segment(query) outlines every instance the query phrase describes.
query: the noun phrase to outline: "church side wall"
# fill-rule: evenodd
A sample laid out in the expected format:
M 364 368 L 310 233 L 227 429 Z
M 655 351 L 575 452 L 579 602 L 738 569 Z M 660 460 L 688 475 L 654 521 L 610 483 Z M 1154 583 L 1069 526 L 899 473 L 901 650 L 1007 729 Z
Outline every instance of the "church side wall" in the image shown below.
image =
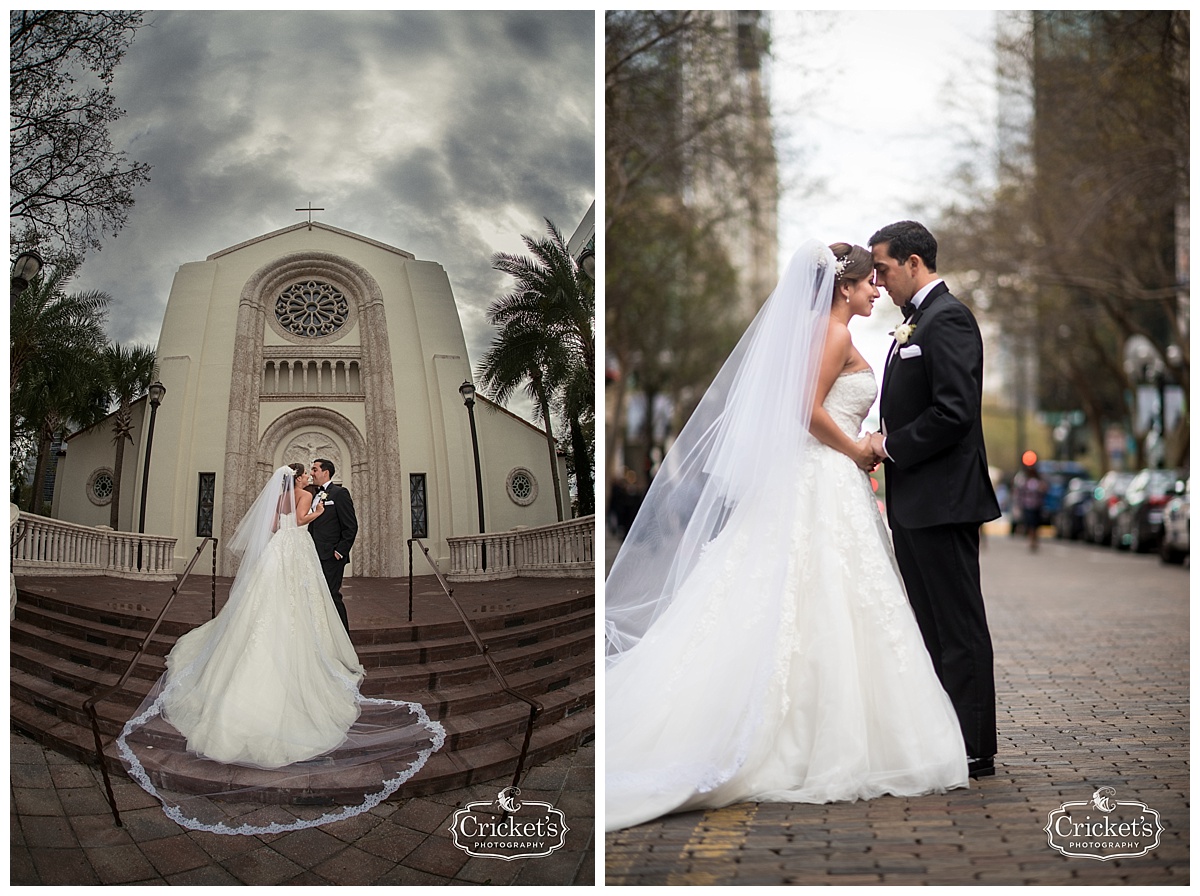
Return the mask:
M 174 278 L 158 346 L 159 378 L 168 391 L 156 417 L 148 491 L 147 532 L 176 536 L 175 565 L 180 570 L 191 558 L 200 540 L 196 533 L 199 473 L 217 473 L 216 501 L 219 515 L 225 434 L 234 343 L 233 326 L 236 313 L 236 294 L 231 298 L 223 293 L 221 281 L 223 272 L 218 262 L 206 261 L 182 265 Z M 219 524 L 213 534 L 220 536 Z
M 426 411 L 408 427 L 401 425 L 402 461 L 409 461 L 408 473 L 427 473 L 429 532 L 428 546 L 444 572 L 449 570 L 448 536 L 477 532 L 477 515 L 474 509 L 474 478 L 467 413 L 458 390 L 463 381 L 470 378 L 463 334 L 449 280 L 443 268 L 435 263 L 409 261 L 405 266 L 409 292 L 414 298 L 411 307 L 413 359 L 421 368 L 422 395 Z M 406 474 L 406 514 L 411 501 Z
M 114 471 L 116 446 L 113 441 L 111 418 L 86 431 L 78 434 L 67 442 L 66 456 L 59 459 L 56 481 L 53 517 L 67 521 L 92 526 L 108 526 L 111 518 L 111 503 L 97 504 L 88 497 L 88 488 L 94 473 L 102 469 Z M 132 442 L 127 442 L 124 455 L 120 501 L 121 505 L 119 528 L 124 531 L 136 531 L 140 491 L 138 480 L 138 448 L 143 436 L 143 414 L 146 404 L 143 400 L 131 408 Z
M 501 531 L 520 526 L 531 527 L 557 522 L 554 482 L 549 452 L 544 433 L 486 402 L 476 402 L 476 417 L 481 447 L 481 464 L 484 470 L 486 523 L 489 531 Z M 563 519 L 570 519 L 568 485 L 565 475 L 560 481 L 565 507 Z
M 437 420 L 429 435 L 437 447 L 435 454 L 438 472 L 438 493 L 430 496 L 430 528 L 431 542 L 436 536 L 438 549 L 437 556 L 444 572 L 449 572 L 449 547 L 445 539 L 449 535 L 475 534 L 479 532 L 473 456 L 468 414 L 457 388 L 470 374 L 464 356 L 440 354 L 432 358 L 434 375 L 431 379 L 432 391 L 430 404 L 436 411 Z M 487 516 L 486 497 L 488 490 L 485 482 L 485 523 Z

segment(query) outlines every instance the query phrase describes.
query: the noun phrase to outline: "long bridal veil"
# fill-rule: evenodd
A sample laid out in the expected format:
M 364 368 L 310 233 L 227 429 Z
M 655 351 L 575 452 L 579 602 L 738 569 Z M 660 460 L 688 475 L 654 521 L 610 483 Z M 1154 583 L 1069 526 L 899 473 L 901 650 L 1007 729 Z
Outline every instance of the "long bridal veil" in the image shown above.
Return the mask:
M 794 618 L 793 578 L 808 575 L 807 544 L 780 543 L 793 537 L 805 477 L 818 474 L 806 450 L 814 441 L 808 430 L 835 282 L 835 259 L 828 247 L 811 240 L 795 250 L 776 288 L 734 350 L 665 457 L 611 569 L 605 591 L 606 686 L 606 829 L 614 829 L 677 810 L 732 779 L 741 767 L 754 768 L 769 740 L 770 708 L 785 704 Z
M 636 645 L 668 608 L 680 587 L 738 507 L 751 504 L 773 517 L 787 519 L 787 495 L 781 493 L 796 477 L 803 458 L 821 354 L 827 330 L 835 273 L 833 252 L 813 239 L 800 246 L 793 254 L 777 286 L 734 349 L 664 459 L 610 571 L 605 588 L 606 661 L 610 666 Z M 728 562 L 761 563 L 760 545 L 748 545 L 744 556 L 729 555 Z
M 278 467 L 253 502 L 233 533 L 224 546 L 227 552 L 239 558 L 261 558 L 268 544 L 279 528 L 280 519 L 295 514 L 295 473 L 289 465 Z M 234 588 L 240 585 L 243 589 L 249 580 L 249 576 L 235 576 Z
M 226 603 L 215 619 L 183 635 L 173 648 L 167 668 L 116 739 L 119 757 L 131 778 L 161 802 L 167 815 L 184 827 L 224 834 L 277 833 L 315 826 L 357 815 L 379 804 L 418 772 L 444 741 L 445 731 L 417 702 L 361 695 L 362 667 L 334 609 L 310 535 L 294 521 L 292 469 L 277 468 L 230 540 L 230 549 L 243 557 Z

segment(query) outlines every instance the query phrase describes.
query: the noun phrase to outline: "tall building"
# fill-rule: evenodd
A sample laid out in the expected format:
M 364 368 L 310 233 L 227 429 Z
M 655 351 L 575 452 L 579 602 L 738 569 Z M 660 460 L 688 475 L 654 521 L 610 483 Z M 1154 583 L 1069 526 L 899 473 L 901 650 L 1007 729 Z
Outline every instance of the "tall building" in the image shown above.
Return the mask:
M 642 487 L 740 334 L 775 286 L 777 275 L 777 218 L 778 174 L 764 65 L 768 46 L 768 15 L 762 11 L 619 11 L 606 13 L 606 350 L 608 482 L 634 471 Z
M 681 105 L 685 113 L 709 114 L 723 106 L 736 110 L 728 119 L 722 139 L 738 145 L 735 153 L 719 154 L 697 142 L 689 145 L 683 161 L 683 201 L 715 220 L 720 241 L 738 275 L 737 285 L 747 322 L 767 298 L 778 280 L 777 220 L 779 184 L 768 88 L 762 69 L 769 41 L 769 21 L 764 10 L 713 11 L 715 23 L 728 34 L 721 56 L 703 58 L 681 82 L 684 99 Z

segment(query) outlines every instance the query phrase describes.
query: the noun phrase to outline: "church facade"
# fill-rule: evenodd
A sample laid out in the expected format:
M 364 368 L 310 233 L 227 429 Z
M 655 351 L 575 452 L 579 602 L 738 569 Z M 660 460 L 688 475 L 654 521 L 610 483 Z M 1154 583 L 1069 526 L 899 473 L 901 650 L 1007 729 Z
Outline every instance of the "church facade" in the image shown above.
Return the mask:
M 284 463 L 326 458 L 337 466 L 334 479 L 350 489 L 361 527 L 351 558 L 350 574 L 386 577 L 408 575 L 406 539 L 419 536 L 442 566 L 449 554 L 446 538 L 480 531 L 471 422 L 458 387 L 473 378 L 461 325 L 447 274 L 440 265 L 379 242 L 314 221 L 267 234 L 182 266 L 175 275 L 158 344 L 159 379 L 168 391 L 154 418 L 145 532 L 177 537 L 175 563 L 180 570 L 206 533 L 227 540 L 272 470 Z M 556 455 L 554 472 L 544 432 L 480 396 L 474 407 L 487 531 L 556 523 L 554 473 L 563 487 L 563 519 L 570 516 L 565 465 Z M 111 427 L 104 423 L 70 437 L 58 474 L 54 516 L 87 525 L 107 525 L 113 456 Z M 121 530 L 137 530 L 149 409 L 142 398 L 134 412 L 136 450 L 128 450 L 122 475 Z M 418 551 L 415 574 L 430 572 Z M 231 563 L 222 555 L 221 573 L 231 574 Z

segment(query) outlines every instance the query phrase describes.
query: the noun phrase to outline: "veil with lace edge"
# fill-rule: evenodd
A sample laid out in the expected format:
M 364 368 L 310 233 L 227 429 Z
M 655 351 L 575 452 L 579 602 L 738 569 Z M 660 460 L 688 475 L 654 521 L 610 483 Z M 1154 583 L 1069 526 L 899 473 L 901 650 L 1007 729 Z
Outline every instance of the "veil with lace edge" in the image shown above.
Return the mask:
M 338 746 L 317 757 L 277 768 L 217 762 L 188 749 L 186 739 L 164 717 L 164 698 L 172 684 L 164 673 L 116 738 L 118 756 L 131 778 L 161 803 L 166 814 L 183 827 L 221 834 L 255 835 L 299 830 L 353 817 L 378 805 L 420 770 L 445 741 L 445 730 L 418 702 L 363 696 L 358 687 L 360 676 L 336 667 L 332 673 L 357 704 L 358 716 Z M 293 499 L 294 473 L 287 466 L 277 468 L 230 539 L 230 550 L 244 558 L 224 607 L 213 624 L 220 625 L 247 596 L 246 591 L 274 533 L 295 510 Z M 177 674 L 181 679 L 210 659 L 221 638 L 210 638 L 204 652 Z M 279 794 L 311 792 L 310 807 L 272 805 L 286 802 Z M 323 578 L 313 584 L 324 589 L 325 599 L 330 600 Z

